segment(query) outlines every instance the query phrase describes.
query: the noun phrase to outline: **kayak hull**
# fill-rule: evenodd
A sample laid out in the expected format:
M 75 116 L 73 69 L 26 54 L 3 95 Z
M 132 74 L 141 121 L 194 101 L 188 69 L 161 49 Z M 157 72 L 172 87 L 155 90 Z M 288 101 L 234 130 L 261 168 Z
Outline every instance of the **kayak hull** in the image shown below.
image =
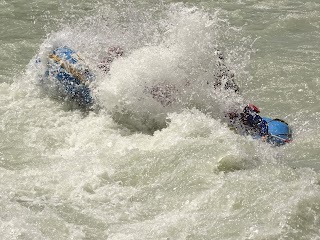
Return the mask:
M 268 142 L 274 145 L 281 146 L 279 145 L 283 145 L 291 141 L 292 139 L 292 133 L 291 129 L 288 124 L 284 121 L 280 119 L 274 119 L 266 117 L 263 117 L 263 121 L 264 120 L 267 122 L 268 126 L 268 133 L 269 135 L 267 141 Z
M 48 59 L 46 65 L 46 71 L 42 79 L 42 83 L 47 86 L 50 90 L 55 92 L 59 96 L 74 101 L 82 106 L 89 106 L 93 104 L 92 92 L 90 88 L 90 84 L 94 81 L 94 75 L 86 64 L 83 59 L 78 56 L 73 50 L 67 47 L 60 47 L 55 49 L 49 54 Z

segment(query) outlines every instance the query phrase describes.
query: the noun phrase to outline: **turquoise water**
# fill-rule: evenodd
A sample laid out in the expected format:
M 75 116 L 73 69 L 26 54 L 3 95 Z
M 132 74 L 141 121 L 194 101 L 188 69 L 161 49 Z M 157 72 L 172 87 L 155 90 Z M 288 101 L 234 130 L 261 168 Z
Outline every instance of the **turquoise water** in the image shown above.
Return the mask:
M 0 1 L 0 111 L 1 115 L 0 160 L 0 239 L 272 239 L 320 239 L 319 137 L 319 71 L 320 4 L 315 1 L 187 1 L 183 3 L 175 1 L 79 1 L 71 0 L 63 1 L 31 0 L 27 3 L 20 0 Z M 34 64 L 36 56 L 44 59 L 53 48 L 64 44 L 77 50 L 96 74 L 96 82 L 92 91 L 97 103 L 93 111 L 85 112 L 43 91 L 38 82 L 39 69 Z M 295 140 L 286 146 L 275 148 L 265 143 L 235 134 L 221 119 L 221 113 L 231 106 L 252 102 L 261 108 L 263 115 L 283 119 L 292 125 Z M 227 64 L 234 73 L 241 90 L 240 96 L 214 90 L 205 83 L 212 80 L 216 69 L 214 52 L 217 48 L 224 52 Z M 160 83 L 171 84 L 179 88 L 174 105 L 164 107 L 145 93 L 145 88 Z M 103 74 L 96 66 L 109 46 L 122 46 L 125 51 L 124 57 L 115 61 L 108 75 Z

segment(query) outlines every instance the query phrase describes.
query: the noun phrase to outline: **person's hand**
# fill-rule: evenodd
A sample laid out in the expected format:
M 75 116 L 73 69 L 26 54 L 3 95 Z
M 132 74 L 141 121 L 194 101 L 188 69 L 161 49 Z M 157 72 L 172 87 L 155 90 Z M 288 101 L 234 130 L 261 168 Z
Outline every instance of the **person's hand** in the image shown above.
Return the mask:
M 261 137 L 262 142 L 263 141 L 266 141 L 268 137 L 269 136 L 265 135 Z

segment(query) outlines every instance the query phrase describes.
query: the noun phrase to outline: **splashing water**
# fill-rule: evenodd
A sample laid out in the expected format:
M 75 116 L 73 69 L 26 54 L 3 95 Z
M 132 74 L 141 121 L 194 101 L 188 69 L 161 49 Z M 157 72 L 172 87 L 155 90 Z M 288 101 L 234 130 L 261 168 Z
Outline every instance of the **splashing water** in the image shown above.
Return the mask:
M 77 51 L 96 74 L 96 81 L 92 87 L 96 105 L 94 110 L 86 112 L 76 108 L 70 108 L 69 103 L 49 97 L 39 86 L 38 76 L 47 66 L 35 67 L 35 57 L 30 62 L 25 73 L 18 75 L 12 84 L 2 82 L 0 89 L 1 136 L 0 171 L 2 182 L 0 186 L 0 232 L 2 239 L 317 239 L 319 235 L 319 176 L 317 172 L 307 168 L 292 168 L 286 164 L 289 149 L 295 148 L 295 144 L 273 149 L 267 144 L 236 134 L 221 120 L 224 112 L 245 102 L 246 97 L 224 90 L 214 90 L 214 77 L 218 70 L 217 49 L 224 53 L 225 63 L 234 73 L 240 88 L 247 85 L 251 79 L 247 69 L 252 51 L 252 38 L 243 35 L 242 30 L 233 26 L 216 10 L 211 15 L 203 9 L 187 6 L 183 4 L 157 5 L 130 4 L 120 3 L 107 5 L 100 3 L 95 6 L 94 13 L 67 21 L 61 21 L 58 31 L 52 32 L 40 46 L 38 55 L 44 64 L 47 54 L 58 46 L 68 46 Z M 109 46 L 120 46 L 125 50 L 124 55 L 113 62 L 107 75 L 97 67 Z M 174 86 L 170 104 L 162 104 L 148 92 L 153 86 Z
M 233 34 L 236 30 L 222 31 L 222 27 L 229 28 L 215 15 L 210 15 L 195 8 L 187 8 L 179 4 L 170 7 L 166 15 L 153 24 L 146 24 L 145 29 L 139 29 L 142 17 L 138 14 L 138 22 L 131 22 L 126 26 L 121 25 L 117 30 L 117 24 L 108 21 L 108 25 L 104 25 L 105 18 L 99 16 L 89 21 L 84 21 L 75 27 L 65 29 L 51 36 L 41 47 L 40 54 L 44 64 L 47 55 L 53 48 L 66 45 L 78 50 L 97 73 L 97 80 L 93 91 L 98 103 L 107 111 L 112 112 L 115 119 L 122 124 L 126 124 L 122 121 L 129 121 L 127 126 L 142 131 L 152 131 L 166 126 L 166 117 L 169 112 L 176 112 L 186 108 L 196 107 L 216 118 L 222 118 L 222 112 L 236 103 L 244 102 L 239 95 L 226 92 L 219 92 L 214 90 L 214 77 L 218 70 L 218 61 L 217 52 L 226 46 L 220 46 L 221 39 L 229 37 L 234 41 L 237 36 Z M 124 56 L 114 61 L 110 72 L 107 76 L 97 69 L 97 65 L 110 46 L 119 46 L 124 49 Z M 157 88 L 166 88 L 170 90 L 170 95 L 169 99 L 160 100 L 147 93 Z M 234 66 L 240 79 L 244 73 L 243 66 Z M 248 52 L 243 45 L 244 50 L 238 54 L 237 58 L 245 58 Z M 115 15 L 119 18 L 127 13 L 130 19 L 131 11 L 119 15 L 107 13 L 109 17 Z M 142 21 L 149 23 L 153 16 L 146 15 Z M 94 36 L 89 45 L 85 45 L 89 36 Z M 143 34 L 133 37 L 137 30 Z M 123 35 L 123 27 L 127 31 Z M 243 40 L 244 44 L 248 42 Z

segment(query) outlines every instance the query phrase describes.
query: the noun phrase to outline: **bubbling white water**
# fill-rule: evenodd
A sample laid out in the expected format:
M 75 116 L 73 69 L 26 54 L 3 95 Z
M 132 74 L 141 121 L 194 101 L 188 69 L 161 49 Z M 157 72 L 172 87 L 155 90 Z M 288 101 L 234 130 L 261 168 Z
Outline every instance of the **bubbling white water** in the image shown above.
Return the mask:
M 195 8 L 188 8 L 178 3 L 168 9 L 165 18 L 161 15 L 155 24 L 152 16 L 127 16 L 129 20 L 133 19 L 137 21 L 128 23 L 125 21 L 120 24 L 115 21 L 127 14 L 132 14 L 131 9 L 117 14 L 107 8 L 99 11 L 116 18 L 106 24 L 103 15 L 84 21 L 80 21 L 75 27 L 65 27 L 57 33 L 53 34 L 42 44 L 39 55 L 44 64 L 47 55 L 53 48 L 66 45 L 77 50 L 79 53 L 96 72 L 97 79 L 93 87 L 93 94 L 98 104 L 111 113 L 117 121 L 139 131 L 149 132 L 166 127 L 166 117 L 169 112 L 176 112 L 184 109 L 196 107 L 216 118 L 223 118 L 223 113 L 232 107 L 241 105 L 244 101 L 241 96 L 227 91 L 218 91 L 214 89 L 214 77 L 218 70 L 218 60 L 217 51 L 225 50 L 227 44 L 222 44 L 221 40 L 233 42 L 238 38 L 238 30 L 233 29 L 218 18 L 218 14 L 211 15 Z M 239 83 L 245 75 L 245 65 L 247 61 L 249 38 L 245 41 L 243 37 L 237 46 L 230 50 L 232 59 L 227 58 L 227 51 L 225 63 L 229 69 L 237 72 L 237 79 Z M 124 56 L 113 62 L 110 72 L 106 75 L 96 68 L 106 50 L 109 46 L 119 46 L 125 50 Z M 168 86 L 173 89 L 170 94 L 170 104 L 164 104 L 154 98 L 147 90 L 155 86 Z M 138 31 L 137 36 L 132 36 Z M 88 45 L 89 35 L 91 39 Z
M 33 59 L 26 72 L 17 77 L 13 84 L 0 84 L 0 111 L 2 118 L 1 130 L 0 173 L 2 183 L 0 187 L 0 232 L 2 239 L 317 239 L 319 235 L 319 175 L 310 169 L 293 169 L 281 163 L 282 157 L 291 146 L 272 148 L 268 144 L 234 134 L 220 118 L 221 114 L 233 104 L 238 104 L 244 101 L 242 97 L 226 91 L 215 91 L 207 81 L 212 81 L 216 67 L 215 49 L 224 50 L 226 62 L 235 73 L 239 84 L 245 84 L 246 76 L 245 68 L 250 50 L 247 38 L 242 38 L 240 29 L 234 29 L 216 15 L 209 15 L 204 11 L 179 4 L 166 9 L 153 9 L 152 14 L 140 9 L 114 9 L 100 6 L 97 16 L 83 19 L 67 26 L 63 24 L 58 32 L 50 34 L 40 48 L 39 55 L 44 64 L 48 53 L 56 47 L 66 45 L 78 51 L 97 74 L 96 85 L 93 93 L 100 108 L 96 111 L 85 112 L 80 109 L 70 109 L 67 103 L 53 99 L 41 92 L 37 82 L 37 73 L 44 70 L 35 68 Z M 178 86 L 175 104 L 164 106 L 144 92 L 145 88 L 163 82 Z M 121 45 L 125 50 L 125 55 L 114 62 L 109 74 L 100 73 L 96 65 L 103 56 L 102 52 L 110 45 Z

